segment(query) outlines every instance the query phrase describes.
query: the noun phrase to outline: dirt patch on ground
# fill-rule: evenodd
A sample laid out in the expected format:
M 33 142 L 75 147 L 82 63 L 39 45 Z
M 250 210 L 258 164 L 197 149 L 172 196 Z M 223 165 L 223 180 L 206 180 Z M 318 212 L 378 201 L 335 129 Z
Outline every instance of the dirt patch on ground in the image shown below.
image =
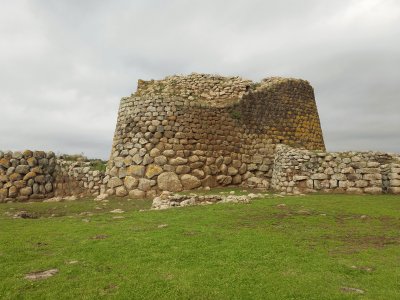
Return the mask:
M 355 236 L 349 235 L 342 238 L 342 241 L 351 247 L 355 247 L 360 249 L 375 248 L 383 248 L 387 246 L 394 245 L 400 245 L 400 236 L 390 237 L 392 236 Z
M 103 234 L 99 234 L 101 235 L 97 235 L 90 238 L 93 240 L 102 240 L 107 238 L 110 236 Z

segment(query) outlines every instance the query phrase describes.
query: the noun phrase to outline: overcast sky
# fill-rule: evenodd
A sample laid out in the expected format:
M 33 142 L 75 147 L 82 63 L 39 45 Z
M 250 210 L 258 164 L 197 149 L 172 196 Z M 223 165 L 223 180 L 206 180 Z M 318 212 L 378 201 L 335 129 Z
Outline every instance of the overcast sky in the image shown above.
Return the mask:
M 159 79 L 172 74 L 186 74 L 198 72 L 226 75 L 237 75 L 254 80 L 272 76 L 284 76 L 308 79 L 314 88 L 327 150 L 375 150 L 400 152 L 400 1 L 396 0 L 290 0 L 233 0 L 229 1 L 215 0 L 56 0 L 0 0 L 0 150 L 40 149 L 52 150 L 58 153 L 83 153 L 90 157 L 109 158 L 120 98 L 129 95 L 135 90 L 137 79 Z

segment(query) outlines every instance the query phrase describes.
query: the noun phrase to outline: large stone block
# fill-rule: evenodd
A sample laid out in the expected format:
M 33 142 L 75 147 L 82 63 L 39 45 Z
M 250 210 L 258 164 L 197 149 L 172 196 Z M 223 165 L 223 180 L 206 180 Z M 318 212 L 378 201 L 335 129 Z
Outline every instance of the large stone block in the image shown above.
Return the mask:
M 159 189 L 162 190 L 174 192 L 178 192 L 182 190 L 182 185 L 178 177 L 175 173 L 171 172 L 165 172 L 160 174 L 157 178 L 157 184 Z
M 380 187 L 368 187 L 364 189 L 364 192 L 370 194 L 381 194 L 382 192 L 382 188 Z
M 123 181 L 120 178 L 116 177 L 112 177 L 108 182 L 107 186 L 110 188 L 115 188 L 123 185 Z
M 140 165 L 131 165 L 133 166 L 129 166 L 127 169 L 126 175 L 129 176 L 134 176 L 143 177 L 145 173 L 145 167 Z
M 150 164 L 149 166 L 148 164 L 145 174 L 145 176 L 150 179 L 162 173 L 163 171 L 163 169 L 159 166 L 154 164 Z
M 196 177 L 192 175 L 186 174 L 185 174 L 181 176 L 181 182 L 184 190 L 189 190 L 197 188 L 201 186 L 201 181 Z

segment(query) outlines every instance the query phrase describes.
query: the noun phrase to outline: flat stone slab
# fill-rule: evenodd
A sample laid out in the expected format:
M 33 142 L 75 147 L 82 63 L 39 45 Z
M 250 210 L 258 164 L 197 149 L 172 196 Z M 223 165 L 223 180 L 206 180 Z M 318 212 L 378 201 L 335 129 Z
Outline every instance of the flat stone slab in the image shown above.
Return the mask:
M 53 276 L 57 274 L 60 271 L 57 269 L 48 269 L 50 270 L 40 271 L 34 272 L 26 274 L 25 279 L 32 280 L 40 280 L 48 278 Z

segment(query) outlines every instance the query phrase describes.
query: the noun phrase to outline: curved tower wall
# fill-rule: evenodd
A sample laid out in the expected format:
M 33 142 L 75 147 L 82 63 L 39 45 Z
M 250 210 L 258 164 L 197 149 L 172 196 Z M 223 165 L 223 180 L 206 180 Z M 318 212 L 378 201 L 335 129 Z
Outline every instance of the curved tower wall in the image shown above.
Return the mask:
M 188 76 L 174 76 L 158 81 L 139 81 L 137 92 L 121 100 L 111 155 L 108 166 L 108 193 L 123 196 L 128 194 L 139 197 L 153 196 L 163 190 L 177 191 L 205 186 L 216 186 L 245 184 L 252 187 L 268 187 L 272 174 L 275 145 L 282 144 L 309 149 L 325 149 L 313 90 L 307 81 L 297 79 L 269 78 L 257 83 L 237 77 L 224 77 L 200 74 L 193 74 Z

